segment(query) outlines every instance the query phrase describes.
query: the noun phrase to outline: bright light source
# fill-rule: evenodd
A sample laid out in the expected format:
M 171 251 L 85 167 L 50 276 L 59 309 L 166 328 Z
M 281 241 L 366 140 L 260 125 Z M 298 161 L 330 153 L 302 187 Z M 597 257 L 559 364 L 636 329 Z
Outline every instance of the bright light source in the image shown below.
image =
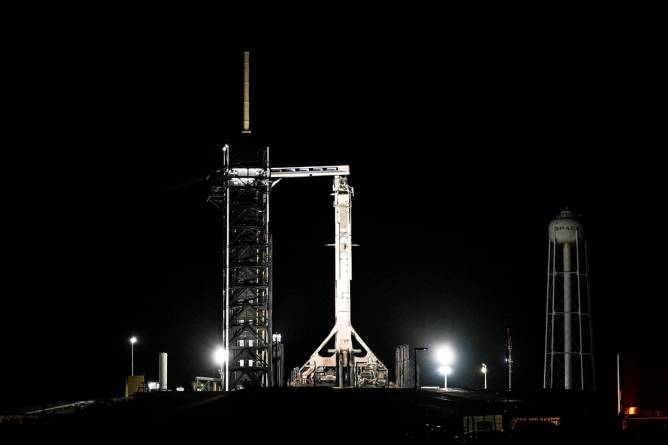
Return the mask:
M 134 336 L 130 338 L 130 342 L 131 344 L 135 344 L 137 341 L 137 337 Z
M 437 353 L 436 357 L 438 362 L 443 365 L 451 365 L 454 360 L 454 354 L 450 347 L 446 346 L 438 350 Z
M 636 415 L 637 413 L 637 407 L 633 406 L 627 409 L 627 414 L 630 415 Z
M 180 386 L 176 388 L 176 391 L 179 392 L 184 392 L 184 387 Z
M 484 377 L 484 389 L 487 390 L 487 375 L 486 377 L 487 371 L 487 365 L 484 363 L 482 363 L 481 372 L 483 373 Z
M 448 375 L 452 373 L 452 368 L 448 366 L 441 366 L 443 367 L 439 367 L 438 370 L 439 373 L 444 375 Z
M 214 357 L 214 362 L 220 366 L 222 366 L 227 360 L 227 353 L 224 347 L 218 347 L 214 352 L 213 359 Z

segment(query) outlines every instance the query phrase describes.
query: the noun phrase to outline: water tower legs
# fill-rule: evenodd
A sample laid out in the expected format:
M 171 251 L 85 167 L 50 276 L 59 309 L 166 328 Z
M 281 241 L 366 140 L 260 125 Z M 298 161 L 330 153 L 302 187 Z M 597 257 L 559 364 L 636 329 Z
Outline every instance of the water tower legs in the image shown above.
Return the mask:
M 571 322 L 572 302 L 572 281 L 571 252 L 571 247 L 570 243 L 563 243 L 563 250 L 564 286 L 564 304 L 563 308 L 564 316 L 564 389 L 572 389 L 572 366 L 571 362 L 572 346 L 572 326 Z

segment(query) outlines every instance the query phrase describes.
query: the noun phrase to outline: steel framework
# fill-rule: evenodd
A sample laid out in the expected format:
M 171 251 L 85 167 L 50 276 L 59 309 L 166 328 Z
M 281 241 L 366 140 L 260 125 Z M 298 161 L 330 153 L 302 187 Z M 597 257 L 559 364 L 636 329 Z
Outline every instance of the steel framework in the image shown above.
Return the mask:
M 262 387 L 282 385 L 283 377 L 277 374 L 276 363 L 282 363 L 283 344 L 274 340 L 272 321 L 272 244 L 269 226 L 270 194 L 273 186 L 283 179 L 328 176 L 337 177 L 349 175 L 349 167 L 345 165 L 292 167 L 270 167 L 269 149 L 244 146 L 235 147 L 235 158 L 231 157 L 231 148 L 227 144 L 223 148 L 223 168 L 211 174 L 209 180 L 211 186 L 208 200 L 223 212 L 225 248 L 223 260 L 223 342 L 227 357 L 223 365 L 224 387 L 226 391 L 251 387 Z
M 595 390 L 595 374 L 593 350 L 593 339 L 587 243 L 580 224 L 572 212 L 563 211 L 551 225 L 551 232 L 548 242 L 548 256 L 544 369 L 544 389 L 566 389 Z M 562 234 L 555 234 L 552 225 Z M 573 235 L 562 235 L 569 232 Z
M 264 386 L 273 386 L 272 315 L 271 238 L 269 232 L 269 198 L 271 186 L 268 149 L 242 148 L 247 157 L 237 162 L 230 162 L 230 148 L 226 145 L 223 149 L 225 166 L 210 176 L 211 189 L 208 200 L 223 212 L 225 248 L 223 263 L 223 340 L 227 354 L 223 374 L 225 390 Z
M 404 388 L 412 388 L 414 385 L 414 362 L 410 357 L 410 348 L 408 344 L 404 344 L 396 347 L 395 350 L 395 383 L 397 387 Z

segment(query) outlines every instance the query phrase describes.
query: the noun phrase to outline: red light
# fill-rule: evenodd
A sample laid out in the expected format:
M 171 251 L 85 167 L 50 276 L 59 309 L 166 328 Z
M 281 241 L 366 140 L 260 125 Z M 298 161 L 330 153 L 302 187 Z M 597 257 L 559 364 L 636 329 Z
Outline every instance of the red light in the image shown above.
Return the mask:
M 636 415 L 637 413 L 637 407 L 633 406 L 628 408 L 626 413 L 629 415 Z

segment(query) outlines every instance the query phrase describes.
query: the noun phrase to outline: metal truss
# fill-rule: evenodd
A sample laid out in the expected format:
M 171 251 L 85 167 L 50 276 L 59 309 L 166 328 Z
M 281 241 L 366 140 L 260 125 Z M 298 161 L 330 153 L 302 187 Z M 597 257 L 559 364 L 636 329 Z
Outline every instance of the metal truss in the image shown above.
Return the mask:
M 235 168 L 230 161 L 230 148 L 224 147 L 224 167 L 210 176 L 211 189 L 208 201 L 212 203 L 223 212 L 225 232 L 223 307 L 223 337 L 227 358 L 224 364 L 224 384 L 227 391 L 240 388 L 273 386 L 272 315 L 271 238 L 269 232 L 269 197 L 271 188 L 268 149 L 249 149 L 255 158 L 244 160 L 244 168 Z
M 572 246 L 561 246 L 550 238 L 548 245 L 548 258 L 546 312 L 544 368 L 544 389 L 568 389 L 591 390 L 595 389 L 595 374 L 593 350 L 593 340 L 587 243 L 579 232 Z M 569 332 L 571 340 L 568 346 L 565 339 L 565 326 L 567 322 L 571 324 L 572 336 Z M 572 293 L 570 308 L 565 307 L 565 292 Z M 574 257 L 565 260 L 565 256 Z

